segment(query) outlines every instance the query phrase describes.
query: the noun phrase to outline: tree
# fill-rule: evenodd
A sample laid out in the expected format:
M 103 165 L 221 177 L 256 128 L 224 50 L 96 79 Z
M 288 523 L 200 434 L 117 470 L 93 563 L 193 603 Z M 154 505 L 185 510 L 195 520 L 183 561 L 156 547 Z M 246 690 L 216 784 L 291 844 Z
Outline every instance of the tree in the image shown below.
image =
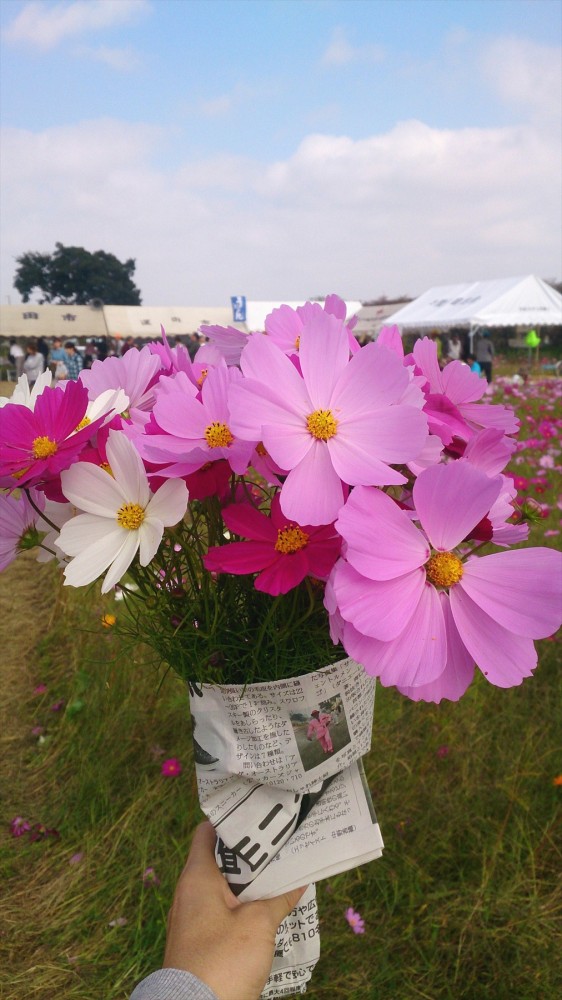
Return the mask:
M 16 258 L 18 265 L 13 285 L 21 295 L 24 303 L 28 301 L 36 288 L 40 294 L 39 303 L 86 304 L 93 300 L 101 300 L 104 304 L 117 305 L 141 305 L 140 291 L 132 281 L 136 265 L 135 259 L 130 259 L 122 263 L 112 254 L 102 251 L 90 252 L 81 247 L 66 247 L 57 241 L 55 252 L 51 254 L 28 252 Z

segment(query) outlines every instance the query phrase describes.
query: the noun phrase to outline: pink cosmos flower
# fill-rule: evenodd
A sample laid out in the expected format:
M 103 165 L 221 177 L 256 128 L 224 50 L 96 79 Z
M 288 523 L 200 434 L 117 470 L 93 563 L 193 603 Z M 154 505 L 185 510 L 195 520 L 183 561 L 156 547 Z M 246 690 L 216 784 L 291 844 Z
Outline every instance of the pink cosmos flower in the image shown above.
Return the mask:
M 362 349 L 350 359 L 347 331 L 342 321 L 319 309 L 302 331 L 299 352 L 301 375 L 289 358 L 267 337 L 253 335 L 243 353 L 241 363 L 245 379 L 232 384 L 230 394 L 233 433 L 254 441 L 262 441 L 273 461 L 289 472 L 281 491 L 281 509 L 295 523 L 316 525 L 332 523 L 345 499 L 345 484 L 403 484 L 406 479 L 388 463 L 408 462 L 421 452 L 427 437 L 427 422 L 419 408 L 400 404 L 410 380 L 409 373 L 394 354 L 373 344 Z
M 322 307 L 319 303 L 308 302 L 294 309 L 288 305 L 284 304 L 274 309 L 265 319 L 265 332 L 287 356 L 298 355 L 300 346 L 300 337 L 304 328 L 322 311 L 334 316 L 339 320 L 346 321 L 346 306 L 344 301 L 336 295 L 332 294 L 327 297 Z M 353 354 L 359 349 L 359 345 L 352 331 L 358 320 L 354 316 L 347 324 L 349 349 Z
M 339 554 L 341 542 L 332 525 L 319 527 L 301 526 L 288 520 L 281 511 L 278 494 L 272 501 L 270 518 L 249 504 L 236 504 L 223 509 L 223 518 L 229 531 L 249 539 L 244 542 L 236 542 L 210 549 L 204 559 L 205 568 L 212 572 L 226 572 L 236 574 L 259 573 L 255 582 L 256 589 L 275 596 L 286 593 L 309 576 L 325 579 L 329 574 Z
M 29 821 L 20 816 L 15 816 L 10 822 L 10 832 L 13 837 L 19 837 L 23 835 L 31 829 L 31 825 Z
M 70 381 L 63 392 L 60 388 L 46 388 L 38 397 L 33 411 L 22 405 L 9 404 L 0 410 L 0 485 L 10 488 L 41 484 L 57 475 L 76 461 L 83 447 L 102 421 L 102 417 L 77 430 L 86 414 L 88 405 L 88 395 L 85 387 L 78 382 Z
M 199 330 L 208 338 L 210 345 L 218 350 L 228 366 L 235 366 L 239 364 L 241 354 L 248 341 L 248 334 L 233 327 L 223 327 L 219 325 L 202 325 Z
M 345 558 L 337 562 L 331 581 L 343 623 L 343 641 L 346 651 L 386 685 L 395 685 L 408 697 L 439 702 L 443 697 L 456 701 L 470 684 L 475 662 L 490 682 L 503 688 L 517 685 L 535 669 L 537 658 L 532 640 L 553 634 L 562 619 L 562 554 L 546 548 L 505 551 L 482 557 L 471 555 L 466 559 L 454 552 L 489 511 L 502 488 L 502 477 L 490 478 L 464 461 L 428 469 L 419 476 L 413 488 L 413 500 L 420 527 L 384 492 L 369 487 L 354 490 L 335 524 L 347 544 Z
M 151 885 L 157 888 L 160 884 L 160 880 L 156 873 L 154 868 L 149 866 L 144 871 L 142 877 L 142 881 L 144 885 Z
M 37 696 L 46 693 L 48 689 L 46 684 L 43 683 L 36 686 L 33 691 L 33 694 Z
M 24 493 L 18 498 L 5 494 L 0 494 L 0 570 L 5 569 L 16 557 L 22 548 L 30 547 L 34 544 L 38 544 L 39 538 L 35 531 L 38 515 Z M 44 499 L 40 493 L 32 491 L 34 502 L 41 510 L 44 506 Z
M 223 364 L 209 372 L 203 383 L 200 395 L 181 373 L 164 392 L 159 393 L 154 409 L 152 422 L 143 439 L 139 440 L 138 447 L 142 455 L 150 461 L 161 463 L 174 463 L 168 471 L 177 476 L 190 474 L 209 462 L 226 459 L 233 471 L 241 475 L 246 471 L 255 444 L 239 438 L 232 432 L 228 398 L 229 387 L 233 380 L 241 378 L 239 371 Z
M 129 409 L 151 410 L 154 400 L 153 388 L 158 380 L 162 364 L 159 356 L 151 352 L 147 345 L 142 350 L 132 349 L 121 357 L 108 357 L 102 361 L 98 360 L 93 362 L 91 369 L 81 371 L 79 378 L 81 383 L 88 388 L 89 399 L 95 399 L 106 389 L 122 389 L 129 399 Z
M 162 762 L 161 769 L 161 775 L 168 777 L 175 777 L 182 773 L 182 766 L 179 759 L 175 758 L 169 758 Z
M 510 435 L 518 430 L 519 422 L 511 409 L 498 404 L 488 404 L 480 402 L 487 389 L 487 383 L 460 361 L 452 361 L 442 371 L 439 367 L 436 343 L 426 336 L 414 344 L 413 357 L 417 368 L 427 379 L 427 397 L 424 409 L 428 416 L 430 432 L 440 436 L 444 444 L 448 444 L 455 435 L 467 442 L 480 427 L 495 427 Z
M 345 917 L 349 925 L 355 934 L 363 934 L 365 931 L 365 923 L 359 912 L 354 910 L 351 906 L 345 910 Z

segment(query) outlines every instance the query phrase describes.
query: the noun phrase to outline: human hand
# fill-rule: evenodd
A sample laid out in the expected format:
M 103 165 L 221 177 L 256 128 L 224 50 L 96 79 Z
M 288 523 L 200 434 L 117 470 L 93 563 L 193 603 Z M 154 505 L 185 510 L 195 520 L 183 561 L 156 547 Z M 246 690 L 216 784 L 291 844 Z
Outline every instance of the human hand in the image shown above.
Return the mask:
M 217 866 L 214 853 L 216 838 L 212 824 L 206 821 L 196 828 L 188 859 L 178 882 L 168 920 L 167 939 L 163 966 L 191 972 L 209 986 L 220 1000 L 257 1000 L 267 980 L 272 964 L 277 927 L 299 901 L 305 889 L 297 889 L 272 899 L 241 902 L 235 897 Z

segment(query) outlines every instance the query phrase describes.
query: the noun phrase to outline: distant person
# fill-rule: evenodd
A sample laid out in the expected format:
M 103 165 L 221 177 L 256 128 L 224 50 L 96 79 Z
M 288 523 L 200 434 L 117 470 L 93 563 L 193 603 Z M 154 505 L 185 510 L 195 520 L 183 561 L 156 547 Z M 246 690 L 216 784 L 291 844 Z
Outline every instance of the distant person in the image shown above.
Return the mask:
M 77 380 L 83 367 L 83 363 L 81 355 L 79 354 L 73 341 L 68 341 L 64 344 L 67 357 L 65 363 L 67 370 L 67 378 L 70 380 Z
M 493 343 L 491 342 L 489 330 L 483 330 L 478 340 L 476 350 L 476 359 L 485 375 L 488 383 L 492 382 L 492 364 L 495 353 Z
M 30 386 L 33 386 L 38 377 L 42 374 L 45 369 L 45 362 L 43 354 L 39 351 L 36 339 L 30 339 L 26 345 L 26 355 L 23 364 L 23 374 L 27 375 L 27 378 Z
M 92 339 L 87 341 L 84 354 L 84 369 L 90 369 L 93 363 L 98 357 L 96 342 Z
M 443 347 L 442 340 L 438 332 L 434 330 L 430 334 L 430 339 L 432 339 L 436 345 L 437 353 L 437 359 L 440 366 L 442 361 Z
M 52 342 L 49 360 L 49 366 L 54 377 L 59 380 L 63 377 L 66 378 L 66 375 L 61 375 L 63 368 L 66 369 L 67 354 L 62 345 L 62 340 L 56 336 Z M 59 374 L 57 375 L 57 369 Z
M 37 342 L 37 350 L 42 354 L 44 361 L 44 371 L 47 369 L 49 362 L 50 347 L 47 341 L 44 337 L 40 337 Z
M 17 342 L 16 338 L 11 337 L 9 344 L 9 352 L 8 356 L 10 363 L 14 366 L 16 373 L 16 378 L 20 377 L 23 371 L 23 366 L 25 357 L 25 353 L 22 348 Z
M 458 335 L 454 333 L 449 340 L 447 351 L 447 357 L 450 361 L 455 360 L 460 360 L 462 355 L 462 344 Z
M 192 333 L 188 339 L 187 345 L 187 349 L 190 359 L 193 360 L 198 351 L 201 344 L 199 337 L 197 333 Z
M 329 731 L 329 727 L 332 720 L 331 715 L 314 710 L 311 714 L 311 720 L 308 726 L 307 735 L 307 740 L 311 741 L 315 739 L 319 742 L 325 753 L 331 753 L 334 749 Z
M 121 346 L 120 355 L 121 357 L 125 355 L 131 349 L 135 348 L 135 342 L 133 336 L 128 336 Z
M 482 369 L 480 363 L 476 359 L 474 355 L 468 355 L 466 363 L 469 365 L 471 371 L 474 372 L 480 376 L 482 375 Z
M 108 344 L 107 337 L 104 336 L 97 339 L 96 341 L 97 355 L 97 359 L 103 361 L 108 355 Z

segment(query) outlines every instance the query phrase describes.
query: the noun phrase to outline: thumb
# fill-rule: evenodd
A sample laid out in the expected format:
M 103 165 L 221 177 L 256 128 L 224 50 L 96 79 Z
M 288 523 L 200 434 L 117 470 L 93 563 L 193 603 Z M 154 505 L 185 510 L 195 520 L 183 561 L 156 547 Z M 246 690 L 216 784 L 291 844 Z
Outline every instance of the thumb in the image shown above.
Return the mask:
M 261 905 L 267 908 L 276 928 L 296 906 L 307 890 L 308 886 L 304 886 L 289 891 L 273 898 L 259 901 Z

